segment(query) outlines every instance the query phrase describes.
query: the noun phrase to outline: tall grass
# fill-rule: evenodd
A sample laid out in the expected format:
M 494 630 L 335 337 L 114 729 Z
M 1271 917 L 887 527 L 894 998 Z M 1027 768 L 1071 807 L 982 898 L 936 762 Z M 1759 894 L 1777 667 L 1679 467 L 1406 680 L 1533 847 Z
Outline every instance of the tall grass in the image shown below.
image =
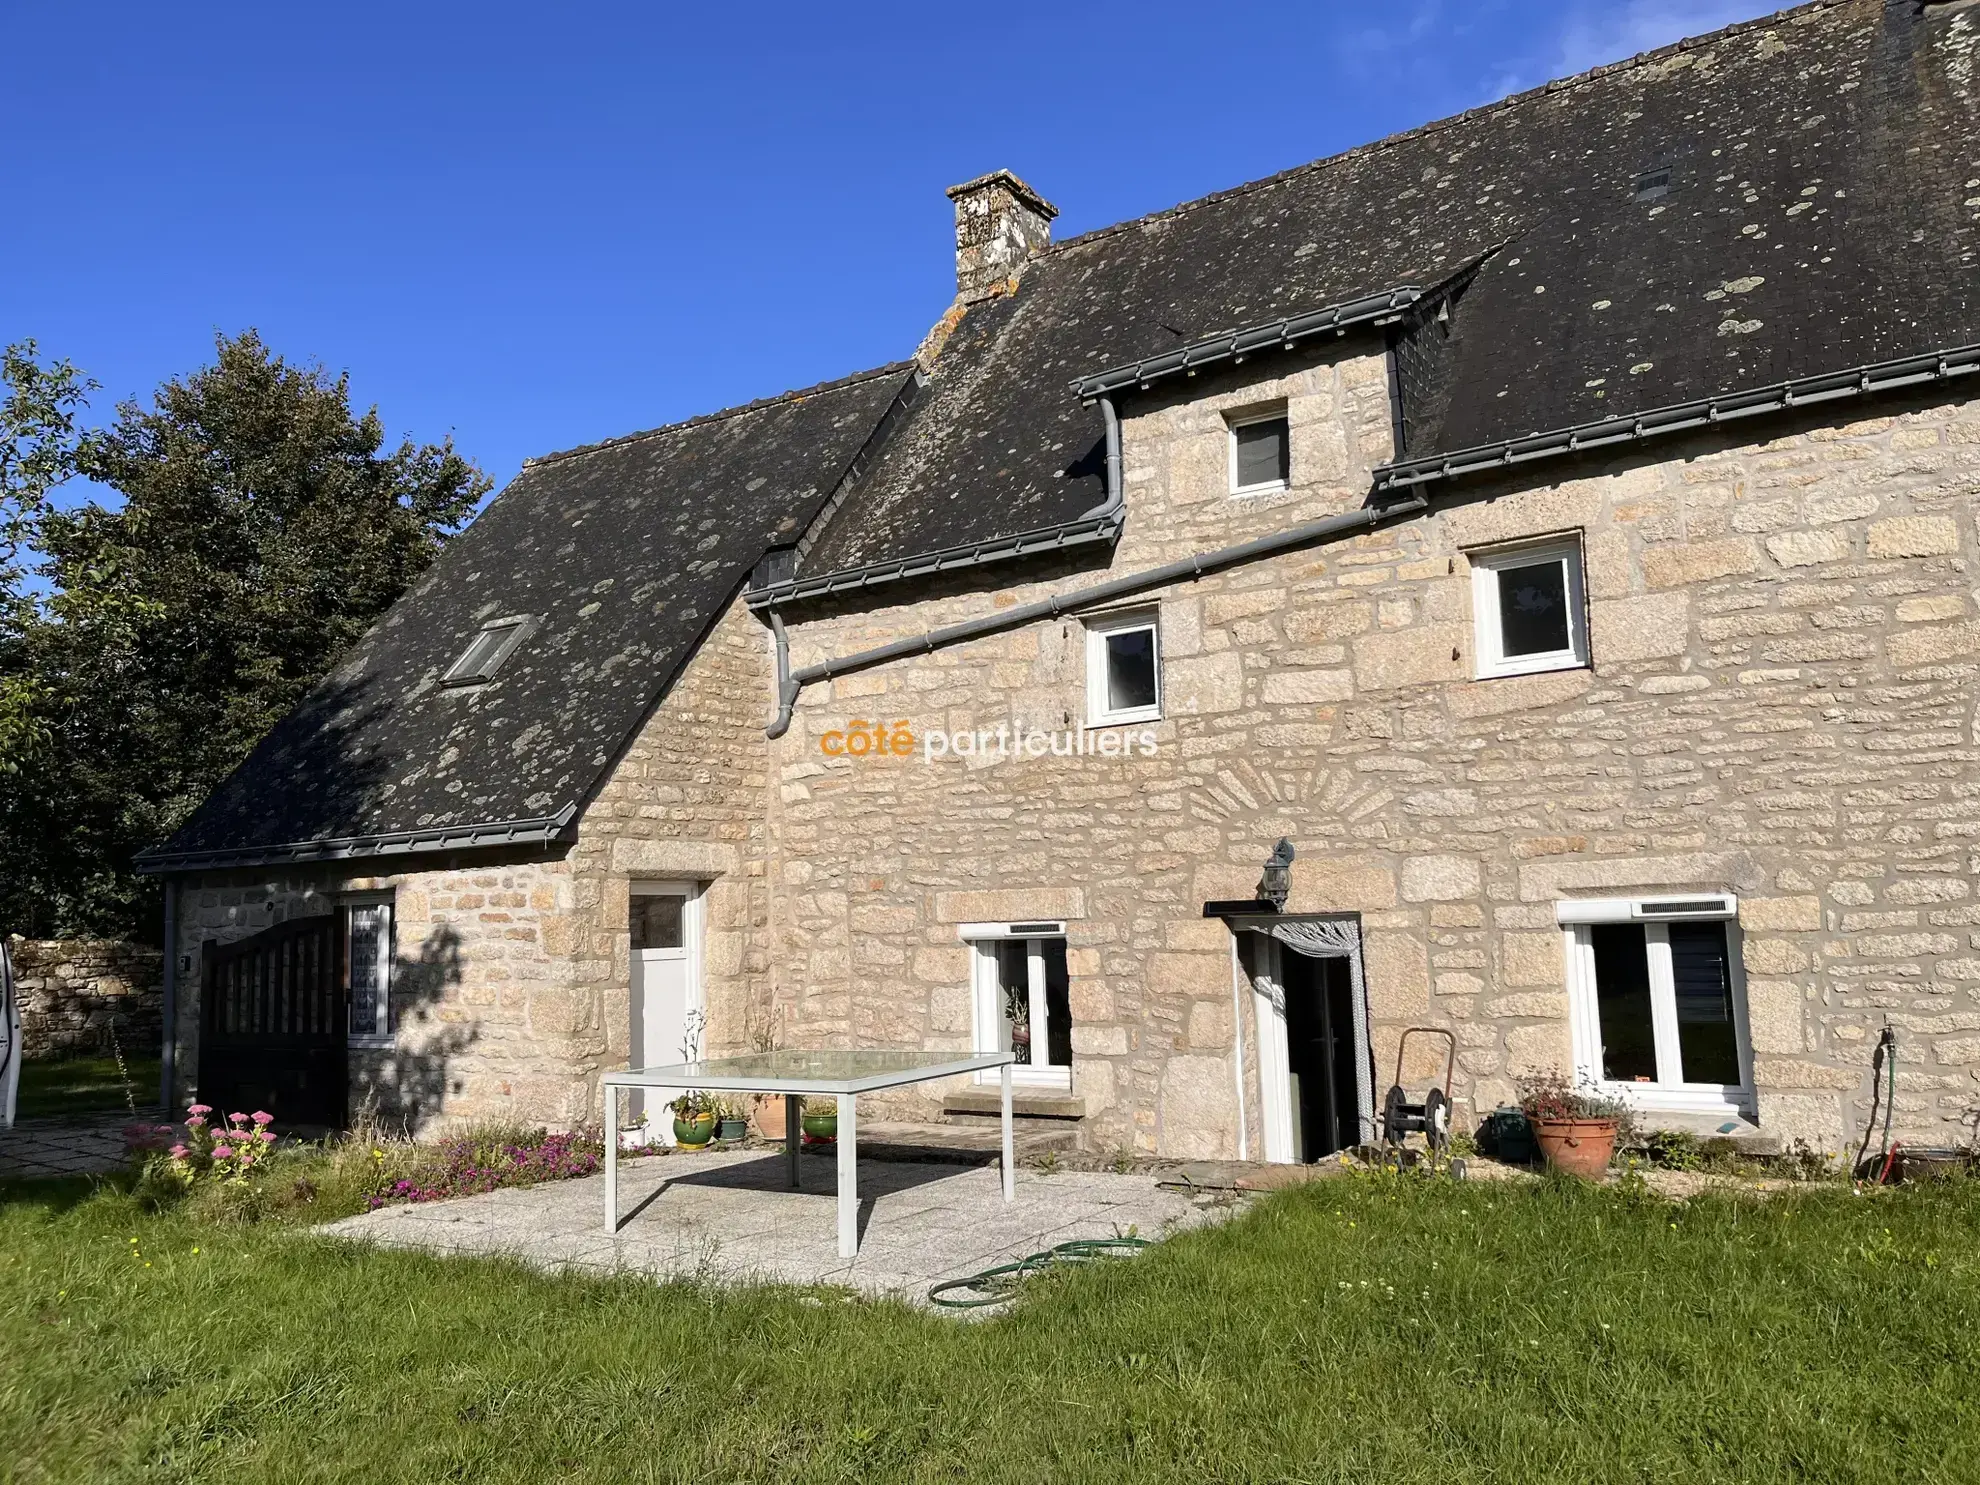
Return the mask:
M 1170 1240 L 1141 1257 L 1035 1281 L 1009 1316 L 976 1324 L 836 1296 L 544 1276 L 507 1263 L 364 1250 L 271 1225 L 219 1228 L 80 1187 L 13 1188 L 0 1212 L 0 1475 L 39 1480 L 742 1480 L 1241 1481 L 1973 1480 L 1980 1477 L 1980 1189 L 1967 1185 L 1858 1198 L 1834 1187 L 1766 1199 L 1711 1197 L 1674 1207 L 1641 1193 L 1550 1184 L 1513 1190 L 1386 1177 L 1334 1179 L 1277 1195 L 1230 1224 Z

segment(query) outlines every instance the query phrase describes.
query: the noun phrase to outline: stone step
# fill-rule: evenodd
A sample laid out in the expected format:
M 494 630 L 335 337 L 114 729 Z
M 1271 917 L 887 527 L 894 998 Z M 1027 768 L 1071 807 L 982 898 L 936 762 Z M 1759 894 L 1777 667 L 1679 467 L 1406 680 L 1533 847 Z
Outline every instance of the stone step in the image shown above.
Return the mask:
M 1640 1141 L 1659 1131 L 1680 1131 L 1696 1136 L 1709 1150 L 1715 1148 L 1746 1156 L 1770 1156 L 1781 1154 L 1782 1144 L 1778 1136 L 1764 1131 L 1744 1117 L 1714 1114 L 1660 1111 L 1639 1113 L 1637 1119 Z
M 861 1157 L 903 1161 L 928 1161 L 980 1164 L 995 1161 L 1001 1152 L 1001 1131 L 997 1125 L 926 1124 L 905 1122 L 860 1120 L 858 1132 L 858 1150 Z M 1073 1148 L 1075 1136 L 1071 1128 L 1022 1129 L 1014 1119 L 1013 1145 L 1018 1158 Z

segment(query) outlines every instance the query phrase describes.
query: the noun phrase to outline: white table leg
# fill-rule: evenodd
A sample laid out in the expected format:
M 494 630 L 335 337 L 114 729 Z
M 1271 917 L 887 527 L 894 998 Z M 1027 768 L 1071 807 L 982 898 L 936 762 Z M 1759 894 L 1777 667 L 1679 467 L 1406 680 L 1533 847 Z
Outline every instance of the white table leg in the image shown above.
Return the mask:
M 1014 1200 L 1013 1081 L 1011 1064 L 1007 1063 L 1000 1068 L 1001 1100 L 1001 1166 L 1003 1199 L 1007 1202 Z
M 786 1148 L 787 1176 L 789 1188 L 793 1190 L 800 1189 L 801 1134 L 801 1095 L 791 1093 L 786 1095 Z
M 618 1205 L 617 1198 L 618 1150 L 619 1139 L 618 1122 L 618 1088 L 607 1084 L 604 1089 L 605 1116 L 604 1121 L 605 1149 L 605 1183 L 606 1231 L 608 1235 L 616 1234 Z
M 841 1258 L 852 1259 L 856 1254 L 858 1245 L 856 1163 L 857 1155 L 856 1096 L 840 1095 L 838 1099 L 837 1137 L 838 1209 L 838 1251 Z

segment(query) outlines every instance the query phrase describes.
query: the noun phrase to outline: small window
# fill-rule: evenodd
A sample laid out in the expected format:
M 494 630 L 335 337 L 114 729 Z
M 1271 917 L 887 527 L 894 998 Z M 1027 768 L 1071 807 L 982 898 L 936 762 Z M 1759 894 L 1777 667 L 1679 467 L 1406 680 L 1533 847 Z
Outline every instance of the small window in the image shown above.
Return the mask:
M 1570 540 L 1471 555 L 1478 677 L 1483 678 L 1576 668 L 1589 663 L 1580 543 Z
M 442 684 L 450 686 L 461 686 L 481 683 L 491 679 L 533 626 L 528 617 L 511 617 L 490 622 L 474 635 L 463 652 L 443 676 Z
M 1256 493 L 1287 488 L 1290 476 L 1289 425 L 1286 413 L 1281 411 L 1265 415 L 1233 420 L 1230 426 L 1231 462 L 1231 489 L 1234 494 Z
M 1750 1056 L 1740 992 L 1736 926 L 1714 903 L 1702 904 L 1713 916 L 1684 919 L 1643 912 L 1641 903 L 1562 903 L 1563 916 L 1591 921 L 1568 921 L 1571 1002 L 1575 1020 L 1577 1076 L 1653 1107 L 1713 1109 L 1743 1106 L 1751 1102 L 1746 1070 Z
M 978 1052 L 1012 1050 L 1016 1055 L 1014 1082 L 1070 1091 L 1072 1058 L 1068 960 L 1062 924 L 971 925 L 964 930 L 972 948 L 975 1045 Z M 1017 935 L 1016 929 L 1053 928 L 1050 935 Z M 991 1073 L 979 1081 L 995 1081 L 1000 1075 Z
M 1637 176 L 1633 188 L 1634 200 L 1644 202 L 1662 199 L 1670 194 L 1672 174 L 1668 167 L 1645 170 Z
M 389 1046 L 392 1040 L 391 995 L 393 965 L 393 905 L 388 901 L 352 903 L 346 907 L 346 954 L 349 1042 L 362 1046 Z
M 1110 615 L 1087 622 L 1088 727 L 1108 726 L 1159 719 L 1161 714 L 1159 628 L 1155 610 L 1145 610 L 1128 614 Z
M 635 892 L 629 899 L 631 947 L 634 951 L 672 949 L 685 947 L 684 926 L 685 896 L 670 893 L 665 895 Z

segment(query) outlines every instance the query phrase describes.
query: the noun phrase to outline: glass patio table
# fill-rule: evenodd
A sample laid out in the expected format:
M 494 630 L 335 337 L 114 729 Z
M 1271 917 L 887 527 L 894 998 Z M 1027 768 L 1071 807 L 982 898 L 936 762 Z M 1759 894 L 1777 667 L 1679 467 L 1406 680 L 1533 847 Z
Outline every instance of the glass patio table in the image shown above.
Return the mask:
M 783 1050 L 605 1073 L 601 1080 L 606 1099 L 605 1196 L 608 1233 L 616 1233 L 620 1225 L 617 1188 L 619 1091 L 644 1088 L 834 1096 L 837 1100 L 838 1253 L 842 1258 L 854 1258 L 858 1247 L 856 1174 L 858 1094 L 997 1068 L 1001 1073 L 1001 1165 L 1003 1198 L 1009 1202 L 1014 1196 L 1011 1051 L 962 1056 L 952 1053 L 847 1049 L 811 1051 Z M 797 1098 L 789 1098 L 786 1109 L 786 1157 L 790 1189 L 800 1189 L 800 1113 Z

